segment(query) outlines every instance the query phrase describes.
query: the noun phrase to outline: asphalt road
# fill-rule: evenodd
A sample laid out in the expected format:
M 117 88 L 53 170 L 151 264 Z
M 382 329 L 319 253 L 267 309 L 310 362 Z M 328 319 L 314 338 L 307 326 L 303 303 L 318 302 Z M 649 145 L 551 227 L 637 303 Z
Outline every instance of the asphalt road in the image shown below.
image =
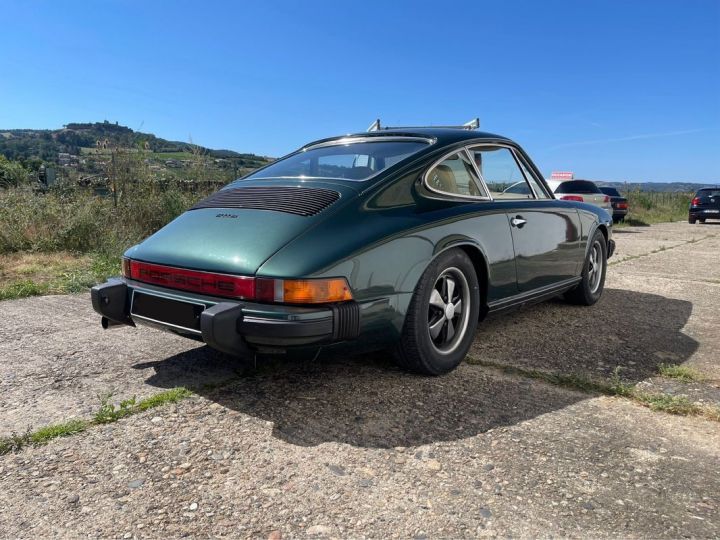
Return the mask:
M 570 390 L 478 365 L 465 364 L 447 377 L 427 378 L 405 375 L 382 354 L 360 357 L 322 357 L 314 364 L 275 359 L 252 371 L 200 345 L 145 328 L 103 331 L 84 294 L 0 302 L 0 436 L 92 414 L 99 406 L 98 396 L 112 392 L 115 400 L 149 396 L 167 388 L 213 383 L 195 397 L 0 458 L 0 537 L 116 537 L 201 536 L 260 537 L 426 537 L 529 536 L 720 537 L 720 423 L 650 411 L 630 401 Z M 624 381 L 706 402 L 719 403 L 720 361 L 720 226 L 678 223 L 616 230 L 618 253 L 612 260 L 603 298 L 594 308 L 578 308 L 555 300 L 481 323 L 470 355 L 502 365 L 603 378 L 618 372 Z M 656 376 L 661 362 L 690 365 L 707 376 L 706 382 L 683 384 Z

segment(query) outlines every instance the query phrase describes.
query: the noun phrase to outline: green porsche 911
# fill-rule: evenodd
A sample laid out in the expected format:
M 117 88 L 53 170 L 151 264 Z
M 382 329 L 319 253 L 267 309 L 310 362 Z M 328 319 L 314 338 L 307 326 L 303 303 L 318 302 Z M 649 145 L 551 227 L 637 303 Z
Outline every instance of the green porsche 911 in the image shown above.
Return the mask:
M 555 199 L 535 165 L 515 142 L 500 136 L 476 131 L 475 126 L 381 128 L 378 120 L 368 132 L 318 140 L 230 184 L 200 202 L 123 255 L 123 275 L 91 289 L 93 307 L 102 317 L 102 326 L 146 324 L 201 341 L 218 350 L 240 356 L 302 348 L 317 350 L 350 345 L 353 350 L 390 347 L 399 363 L 410 371 L 434 375 L 450 371 L 462 361 L 471 345 L 477 323 L 486 315 L 563 294 L 572 303 L 593 305 L 602 294 L 608 258 L 614 250 L 611 215 L 597 206 Z

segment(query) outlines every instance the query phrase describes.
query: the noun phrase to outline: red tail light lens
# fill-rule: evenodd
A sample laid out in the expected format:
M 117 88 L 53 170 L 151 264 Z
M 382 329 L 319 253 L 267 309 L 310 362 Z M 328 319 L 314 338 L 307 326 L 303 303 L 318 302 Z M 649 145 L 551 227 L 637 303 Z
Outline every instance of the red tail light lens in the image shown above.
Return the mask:
M 617 204 L 617 208 L 620 209 L 626 209 L 628 208 L 628 204 L 625 202 L 618 202 Z
M 128 278 L 146 283 L 198 293 L 243 299 L 252 299 L 255 295 L 255 281 L 253 277 L 236 276 L 184 269 L 130 260 L 129 264 L 130 270 Z
M 353 295 L 345 278 L 331 278 L 290 280 L 248 277 L 185 269 L 137 261 L 123 258 L 122 264 L 124 277 L 142 282 L 170 288 L 216 296 L 276 303 L 313 304 L 339 302 L 353 300 Z
M 559 198 L 562 200 L 573 201 L 580 202 L 584 202 L 584 200 L 582 196 L 576 195 L 564 195 Z
M 694 206 L 699 206 L 700 204 L 700 198 L 698 197 L 694 197 L 691 202 L 691 205 Z
M 606 203 L 608 203 L 610 200 L 610 198 L 607 194 L 604 198 L 603 202 Z

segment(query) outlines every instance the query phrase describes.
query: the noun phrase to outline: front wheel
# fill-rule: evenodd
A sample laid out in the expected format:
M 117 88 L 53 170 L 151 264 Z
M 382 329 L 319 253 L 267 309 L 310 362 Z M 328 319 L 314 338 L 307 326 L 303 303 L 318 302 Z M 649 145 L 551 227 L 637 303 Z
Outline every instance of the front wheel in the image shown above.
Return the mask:
M 409 306 L 400 341 L 394 351 L 398 363 L 404 368 L 414 372 L 429 375 L 438 375 L 449 372 L 462 362 L 470 348 L 479 316 L 480 300 L 478 279 L 471 260 L 465 252 L 459 249 L 453 249 L 442 254 L 433 261 L 422 275 Z
M 604 236 L 601 231 L 596 231 L 593 236 L 586 256 L 580 283 L 576 287 L 565 293 L 565 299 L 571 303 L 581 305 L 592 305 L 600 299 L 604 286 L 607 264 L 607 245 Z

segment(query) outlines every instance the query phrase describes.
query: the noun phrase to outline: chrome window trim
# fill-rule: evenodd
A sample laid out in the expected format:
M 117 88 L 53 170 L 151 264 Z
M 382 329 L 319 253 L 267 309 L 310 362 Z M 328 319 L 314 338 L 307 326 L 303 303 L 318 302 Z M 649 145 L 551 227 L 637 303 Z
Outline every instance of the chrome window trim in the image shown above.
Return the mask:
M 477 195 L 466 195 L 447 192 L 431 187 L 428 181 L 429 174 L 441 163 L 451 156 L 463 152 L 472 165 L 476 175 L 478 170 L 467 150 L 467 146 L 453 149 L 434 162 L 423 174 L 422 179 L 422 183 L 425 188 L 432 192 L 446 197 L 450 197 L 481 201 L 491 201 L 493 200 L 482 177 L 478 174 L 478 177 L 483 184 L 477 186 L 482 192 L 483 188 L 487 196 Z
M 466 147 L 469 153 L 473 147 L 490 146 L 505 148 L 509 150 L 511 155 L 515 161 L 521 174 L 523 179 L 529 187 L 534 198 L 501 199 L 497 199 L 498 201 L 511 200 L 517 200 L 534 201 L 547 200 L 545 199 L 539 199 L 532 186 L 523 172 L 523 167 L 529 170 L 529 168 L 524 163 L 519 161 L 516 152 L 515 147 L 511 145 L 502 143 L 475 143 Z M 490 191 L 482 175 L 480 173 L 480 177 L 485 185 L 485 186 L 489 195 Z M 471 162 L 475 163 L 474 158 Z
M 543 186 L 543 183 L 539 181 L 537 177 L 534 176 L 533 172 L 524 159 L 520 156 L 515 148 L 511 148 L 511 152 L 512 152 L 517 162 L 520 167 L 521 173 L 526 176 L 525 172 L 531 175 L 536 185 Z M 547 193 L 544 192 L 545 198 L 538 197 L 532 185 L 526 177 L 525 179 L 528 184 L 535 195 L 536 200 L 549 200 L 553 198 Z
M 300 148 L 299 152 L 304 152 L 311 149 L 333 146 L 348 145 L 358 143 L 399 142 L 422 142 L 431 145 L 435 143 L 437 139 L 417 136 L 357 136 L 353 137 L 345 137 L 341 138 L 314 144 Z
M 292 179 L 307 180 L 337 180 L 357 183 L 366 182 L 386 171 L 388 167 L 375 172 L 370 176 L 360 179 L 339 178 L 333 177 L 297 176 L 254 176 L 275 163 L 278 163 L 288 158 L 305 152 L 312 149 L 335 146 L 340 146 L 368 142 L 372 143 L 383 142 L 422 142 L 429 146 L 434 144 L 438 140 L 434 138 L 415 136 L 354 136 L 352 137 L 344 137 L 309 145 L 301 148 L 292 153 L 282 157 L 263 167 L 262 167 L 235 181 L 242 180 Z M 419 150 L 410 154 L 404 159 L 412 158 Z

